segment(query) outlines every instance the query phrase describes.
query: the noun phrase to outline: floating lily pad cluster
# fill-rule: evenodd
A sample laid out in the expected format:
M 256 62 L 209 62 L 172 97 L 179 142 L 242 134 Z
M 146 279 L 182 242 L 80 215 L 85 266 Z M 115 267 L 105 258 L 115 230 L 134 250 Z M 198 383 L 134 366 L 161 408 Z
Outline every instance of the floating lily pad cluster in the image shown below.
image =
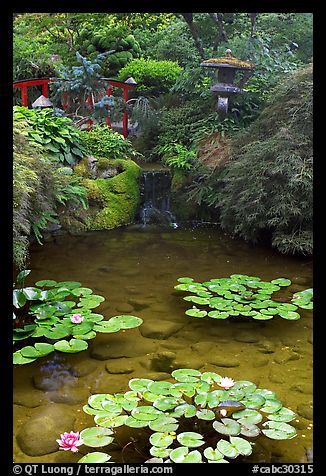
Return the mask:
M 203 372 L 193 369 L 183 368 L 172 371 L 173 381 L 156 381 L 145 378 L 134 378 L 129 381 L 129 390 L 124 393 L 91 395 L 83 409 L 88 414 L 93 415 L 97 426 L 83 430 L 80 435 L 82 442 L 93 448 L 105 447 L 113 441 L 115 428 L 125 425 L 132 428 L 145 428 L 144 437 L 149 434 L 148 445 L 149 454 L 158 462 L 188 463 L 193 462 L 213 462 L 226 463 L 240 456 L 247 456 L 251 454 L 253 445 L 248 439 L 264 435 L 269 438 L 279 440 L 287 440 L 296 436 L 296 429 L 288 423 L 295 418 L 295 414 L 291 409 L 285 408 L 273 391 L 259 388 L 252 382 L 243 380 L 234 382 L 231 378 L 223 378 L 215 372 Z M 79 462 L 103 462 L 108 455 L 103 452 L 87 453 Z M 232 381 L 226 386 L 225 381 Z
M 298 307 L 305 309 L 313 309 L 313 289 L 307 289 L 297 293 L 287 298 L 276 298 L 272 299 L 272 294 L 283 288 L 291 285 L 291 281 L 286 278 L 278 278 L 269 282 L 261 280 L 259 277 L 240 274 L 234 274 L 227 278 L 216 278 L 200 283 L 189 277 L 183 277 L 178 279 L 179 284 L 175 286 L 175 290 L 192 293 L 182 299 L 193 303 L 192 307 L 186 311 L 186 315 L 193 317 L 202 318 L 206 316 L 215 319 L 225 319 L 232 316 L 247 316 L 257 320 L 267 320 L 271 319 L 277 315 L 288 320 L 295 320 L 300 319 L 300 314 L 296 311 Z M 197 306 L 206 306 L 206 310 Z
M 37 342 L 33 345 L 28 345 L 14 352 L 13 357 L 14 364 L 27 364 L 56 350 L 68 353 L 75 353 L 87 349 L 88 345 L 87 340 L 92 339 L 96 336 L 97 332 L 110 333 L 139 326 L 143 321 L 138 317 L 130 315 L 121 315 L 112 317 L 108 320 L 104 320 L 104 316 L 93 312 L 93 309 L 100 305 L 105 299 L 99 295 L 94 294 L 91 288 L 81 287 L 81 283 L 73 281 L 58 282 L 53 280 L 41 280 L 36 283 L 35 287 L 25 287 L 14 289 L 13 293 L 14 317 L 14 322 L 21 320 L 18 315 L 26 309 L 22 325 L 14 328 L 13 333 L 14 345 L 28 338 L 57 341 L 53 343 L 43 342 Z M 74 324 L 73 316 L 77 316 Z M 66 340 L 67 336 L 72 338 Z

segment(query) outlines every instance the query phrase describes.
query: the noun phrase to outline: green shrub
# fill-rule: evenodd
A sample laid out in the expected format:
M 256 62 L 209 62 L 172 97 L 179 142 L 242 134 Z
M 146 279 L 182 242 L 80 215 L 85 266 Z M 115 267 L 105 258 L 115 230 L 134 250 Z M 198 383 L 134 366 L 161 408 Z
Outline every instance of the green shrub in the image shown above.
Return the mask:
M 135 157 L 137 154 L 129 140 L 124 138 L 120 133 L 114 131 L 105 125 L 96 125 L 89 131 L 83 131 L 81 134 L 83 144 L 89 154 L 93 154 L 94 156 L 103 157 L 114 159 Z
M 73 165 L 85 155 L 85 151 L 81 144 L 81 137 L 80 132 L 73 124 L 72 120 L 68 118 L 55 116 L 51 109 L 36 110 L 18 106 L 14 106 L 14 120 L 17 124 L 26 121 L 28 125 L 27 131 L 29 139 L 42 146 L 43 150 L 53 161 L 70 165 Z
M 312 236 L 313 168 L 312 131 L 312 64 L 287 76 L 274 91 L 273 99 L 247 131 L 233 141 L 233 159 L 226 167 L 227 173 L 219 205 L 221 209 L 221 225 L 228 231 L 251 241 L 257 241 L 263 237 L 270 237 L 272 246 L 285 253 L 293 253 L 312 254 Z
M 118 76 L 120 80 L 124 81 L 132 76 L 137 83 L 137 91 L 148 94 L 158 95 L 169 91 L 175 82 L 182 69 L 178 64 L 172 61 L 158 61 L 150 59 L 145 59 L 142 58 L 133 60 L 120 70 Z

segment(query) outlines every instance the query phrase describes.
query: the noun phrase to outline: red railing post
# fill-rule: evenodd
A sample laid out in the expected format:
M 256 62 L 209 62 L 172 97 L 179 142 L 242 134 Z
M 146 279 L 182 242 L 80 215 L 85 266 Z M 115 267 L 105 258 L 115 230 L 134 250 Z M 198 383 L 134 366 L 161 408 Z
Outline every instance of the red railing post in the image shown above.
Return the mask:
M 112 128 L 111 121 L 110 117 L 108 115 L 106 118 L 106 123 L 108 127 Z M 113 95 L 112 94 L 112 89 L 111 87 L 107 87 L 106 91 L 106 95 L 109 96 Z M 106 106 L 107 109 L 109 109 L 109 106 Z
M 24 85 L 21 88 L 21 98 L 22 106 L 27 107 L 28 107 L 28 87 Z
M 122 123 L 123 127 L 123 130 L 122 130 L 124 138 L 127 138 L 128 134 L 128 113 L 125 111 L 123 114 L 123 119 Z M 128 100 L 128 89 L 129 88 L 125 87 L 123 89 L 123 98 L 125 101 L 126 103 Z

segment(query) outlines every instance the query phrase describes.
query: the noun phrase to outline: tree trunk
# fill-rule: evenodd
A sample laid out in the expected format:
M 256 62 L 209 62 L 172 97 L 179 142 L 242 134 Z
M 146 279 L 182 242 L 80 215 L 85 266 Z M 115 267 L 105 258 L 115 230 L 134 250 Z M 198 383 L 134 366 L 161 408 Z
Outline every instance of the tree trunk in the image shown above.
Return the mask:
M 251 32 L 250 37 L 252 38 L 256 38 L 256 27 L 257 15 L 259 14 L 255 13 L 250 13 L 249 16 L 250 16 L 251 24 Z
M 217 33 L 216 39 L 214 43 L 214 49 L 216 49 L 219 43 L 223 41 L 227 43 L 228 39 L 224 26 L 223 15 L 223 13 L 209 13 L 210 16 L 213 21 L 217 27 L 218 29 L 218 35 Z
M 205 58 L 205 53 L 203 48 L 201 39 L 200 39 L 196 24 L 194 23 L 193 18 L 193 14 L 191 13 L 180 13 L 187 24 L 192 36 L 193 37 L 196 48 L 202 60 Z

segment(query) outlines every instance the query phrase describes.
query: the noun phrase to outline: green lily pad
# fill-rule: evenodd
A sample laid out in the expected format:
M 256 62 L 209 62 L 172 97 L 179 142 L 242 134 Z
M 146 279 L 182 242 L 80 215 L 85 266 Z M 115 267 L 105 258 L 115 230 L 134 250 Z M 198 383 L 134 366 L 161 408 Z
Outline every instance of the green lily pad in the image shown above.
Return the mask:
M 295 418 L 296 414 L 291 410 L 287 408 L 283 407 L 280 410 L 274 413 L 268 415 L 267 418 L 270 420 L 278 421 L 283 422 L 287 422 L 291 421 Z
M 175 408 L 180 402 L 180 399 L 175 398 L 171 397 L 159 397 L 153 402 L 153 406 L 158 409 L 164 411 L 170 410 Z
M 181 392 L 174 387 L 172 383 L 165 381 L 155 381 L 153 382 L 148 384 L 148 390 L 153 393 L 156 394 L 156 399 L 158 395 L 170 395 L 178 397 L 181 396 Z
M 148 385 L 153 382 L 153 380 L 144 378 L 134 378 L 129 381 L 129 387 L 133 390 L 141 393 L 148 389 Z
M 241 425 L 237 422 L 230 418 L 222 418 L 220 423 L 219 421 L 213 421 L 213 428 L 219 433 L 226 435 L 236 435 L 240 434 L 241 429 Z
M 252 447 L 250 443 L 246 440 L 240 437 L 236 437 L 230 436 L 230 443 L 231 443 L 233 447 L 235 447 L 239 454 L 246 456 L 249 456 L 252 452 Z
M 172 372 L 171 374 L 175 379 L 176 380 L 180 382 L 197 382 L 201 376 L 201 372 L 197 370 L 193 369 L 185 368 L 180 368 L 182 369 L 177 369 Z
M 217 450 L 225 456 L 231 459 L 232 459 L 236 458 L 239 454 L 237 448 L 227 441 L 223 439 L 220 439 L 217 444 L 216 447 Z
M 171 416 L 175 417 L 179 417 L 182 415 L 183 415 L 187 418 L 191 418 L 196 415 L 197 410 L 195 406 L 191 404 L 185 403 L 184 403 L 175 407 L 174 411 L 171 414 L 170 412 Z
M 37 285 L 35 286 L 46 287 L 52 287 L 57 285 L 57 281 L 53 280 L 40 280 L 35 283 Z
M 102 447 L 107 445 L 111 443 L 114 438 L 110 435 L 114 434 L 112 430 L 107 428 L 92 427 L 84 429 L 80 433 L 80 438 L 85 445 L 92 447 Z
M 92 408 L 100 410 L 103 410 L 102 404 L 105 400 L 106 398 L 106 394 L 97 394 L 95 395 L 91 395 L 88 399 L 88 403 Z
M 174 439 L 172 436 L 167 433 L 161 432 L 156 432 L 151 435 L 149 439 L 150 443 L 154 446 L 158 447 L 162 447 L 166 448 L 171 445 Z
M 169 455 L 170 460 L 174 462 L 175 463 L 199 463 L 203 460 L 201 454 L 198 450 L 194 450 L 189 452 L 189 448 L 187 447 L 182 447 L 184 446 L 177 448 L 172 450 Z
M 109 321 L 105 321 L 108 322 L 115 323 L 116 321 L 119 325 L 121 330 L 122 329 L 128 329 L 135 328 L 142 324 L 143 320 L 140 318 L 135 316 L 129 315 L 121 315 L 117 316 L 111 317 Z
M 157 419 L 161 414 L 162 416 L 162 412 L 156 408 L 152 406 L 141 406 L 136 408 L 131 411 L 131 414 L 135 419 L 145 421 L 149 421 Z
M 219 383 L 222 377 L 218 374 L 214 372 L 208 371 L 207 372 L 203 372 L 201 376 L 201 380 L 208 382 L 210 384 L 214 383 L 215 382 Z
M 156 419 L 149 422 L 149 427 L 151 430 L 165 433 L 168 432 L 176 431 L 179 425 L 178 420 L 172 417 L 164 415 L 165 416 L 160 416 Z
M 199 310 L 198 308 L 192 308 L 185 311 L 185 314 L 190 316 L 193 317 L 202 318 L 206 316 L 207 315 L 207 311 L 203 310 Z
M 168 457 L 171 451 L 171 449 L 163 447 L 152 446 L 149 451 L 152 456 L 154 456 L 158 458 L 164 458 Z
M 94 294 L 93 293 L 92 289 L 85 287 L 80 287 L 72 289 L 71 293 L 75 296 L 86 296 L 92 294 Z
M 229 316 L 229 312 L 211 311 L 207 313 L 210 318 L 217 319 L 227 319 Z
M 81 283 L 80 282 L 70 281 L 66 281 L 62 282 L 58 282 L 52 286 L 59 287 L 65 287 L 69 289 L 73 289 L 81 287 Z
M 111 456 L 105 453 L 101 452 L 91 452 L 93 453 L 89 453 L 84 456 L 79 460 L 78 459 L 78 463 L 90 463 L 88 464 L 97 463 L 104 463 L 108 462 L 111 458 Z
M 258 426 L 254 425 L 247 426 L 243 425 L 241 425 L 241 430 L 240 434 L 250 437 L 254 437 L 258 436 L 261 432 Z
M 111 322 L 112 317 L 111 319 L 105 321 L 101 321 L 98 323 L 94 325 L 93 330 L 97 332 L 104 333 L 112 333 L 120 331 L 121 327 L 120 326 L 120 322 L 116 321 Z
M 190 283 L 194 282 L 194 279 L 193 278 L 185 277 L 180 277 L 182 278 L 178 278 L 177 281 L 181 283 Z
M 132 416 L 128 416 L 125 421 L 125 425 L 126 425 L 132 428 L 138 428 L 145 427 L 148 425 L 148 421 L 144 420 L 138 420 L 136 419 Z
M 101 413 L 99 413 L 95 416 L 94 420 L 96 424 L 101 426 L 102 427 L 106 427 L 113 428 L 117 427 L 122 426 L 124 425 L 128 416 L 126 415 L 113 415 L 108 413 L 104 414 L 105 412 Z
M 262 433 L 269 438 L 279 440 L 290 439 L 296 436 L 296 432 L 295 428 L 288 424 L 283 422 L 275 421 L 268 421 L 263 424 L 264 429 L 262 429 Z
M 72 339 L 68 342 L 67 340 L 62 340 L 55 343 L 54 346 L 55 350 L 68 353 L 74 353 L 82 351 L 87 349 L 88 348 L 88 344 L 84 340 L 76 339 Z
M 187 301 L 194 302 L 196 304 L 204 305 L 209 303 L 210 302 L 208 298 L 201 297 L 197 296 L 185 296 L 183 299 Z
M 80 299 L 79 303 L 76 305 L 79 307 L 84 307 L 88 309 L 91 309 L 96 307 L 100 305 L 105 299 L 105 298 L 99 295 L 97 295 L 91 294 L 93 295 L 88 295 Z
M 93 331 L 88 332 L 84 334 L 73 334 L 73 337 L 76 339 L 86 340 L 90 340 L 96 337 L 96 332 L 92 330 Z
M 198 447 L 204 444 L 205 442 L 202 435 L 200 433 L 192 432 L 183 432 L 179 434 L 178 433 L 177 438 L 178 442 L 182 445 L 188 447 Z
M 197 418 L 203 420 L 214 420 L 216 416 L 215 413 L 211 410 L 203 408 L 204 409 L 197 410 L 196 415 Z
M 277 412 L 282 408 L 282 404 L 279 400 L 273 399 L 266 399 L 265 403 L 264 404 L 259 410 L 265 413 L 270 413 L 272 414 Z
M 287 320 L 297 320 L 301 317 L 299 313 L 292 311 L 284 311 L 279 313 L 280 317 L 281 317 Z
M 20 351 L 17 351 L 13 353 L 13 364 L 17 365 L 21 365 L 25 364 L 30 363 L 36 360 L 36 358 L 31 358 L 23 357 Z
M 279 278 L 272 280 L 271 283 L 280 286 L 290 286 L 291 284 L 291 280 L 286 278 Z
M 248 394 L 245 398 L 240 401 L 248 408 L 254 409 L 258 409 L 262 407 L 265 403 L 265 398 L 260 395 L 256 394 L 251 394 L 253 395 Z
M 204 455 L 207 459 L 212 461 L 216 461 L 224 459 L 224 455 L 217 449 L 213 449 L 212 447 L 206 447 L 204 451 Z
M 70 335 L 71 335 L 71 330 L 70 326 L 67 326 L 62 324 L 58 324 L 53 328 L 48 329 L 44 332 L 44 336 L 50 339 L 55 339 L 53 340 L 62 339 Z M 58 350 L 60 349 L 55 349 Z
M 263 417 L 260 412 L 259 412 L 255 410 L 246 408 L 246 409 L 235 412 L 232 414 L 232 418 L 233 418 L 237 419 L 240 424 L 249 427 L 252 425 L 259 423 L 262 421 Z
M 179 382 L 174 384 L 173 383 L 172 388 L 173 388 L 185 395 L 189 397 L 192 397 L 195 393 L 196 392 L 194 384 L 189 382 Z

